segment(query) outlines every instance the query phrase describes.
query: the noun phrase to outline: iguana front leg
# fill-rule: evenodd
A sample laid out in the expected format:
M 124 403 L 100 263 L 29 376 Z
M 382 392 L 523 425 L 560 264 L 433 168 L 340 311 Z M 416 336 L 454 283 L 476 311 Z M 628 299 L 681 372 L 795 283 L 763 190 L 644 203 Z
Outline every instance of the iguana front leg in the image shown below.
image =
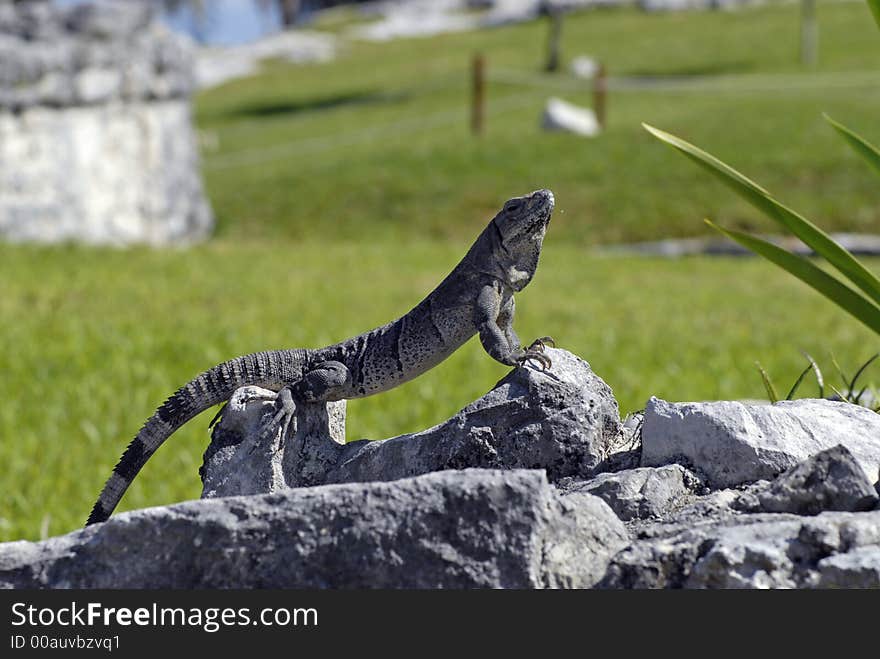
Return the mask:
M 530 359 L 536 361 L 545 369 L 551 367 L 551 360 L 543 351 L 546 343 L 554 344 L 551 337 L 543 337 L 535 341 L 526 349 L 522 348 L 518 337 L 513 328 L 515 305 L 513 295 L 505 296 L 499 283 L 482 287 L 475 305 L 475 321 L 483 347 L 489 355 L 501 363 L 512 366 L 522 365 Z

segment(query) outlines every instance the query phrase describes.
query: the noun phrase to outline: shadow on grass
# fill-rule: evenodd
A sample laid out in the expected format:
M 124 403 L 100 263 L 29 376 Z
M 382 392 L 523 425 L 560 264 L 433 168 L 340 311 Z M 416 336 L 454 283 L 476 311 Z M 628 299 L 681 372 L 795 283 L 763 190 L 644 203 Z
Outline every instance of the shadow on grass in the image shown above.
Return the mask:
M 303 114 L 319 112 L 338 108 L 371 105 L 400 103 L 405 101 L 411 96 L 407 92 L 389 92 L 373 90 L 362 90 L 315 98 L 291 99 L 276 99 L 248 102 L 227 109 L 220 114 L 227 118 L 253 118 Z

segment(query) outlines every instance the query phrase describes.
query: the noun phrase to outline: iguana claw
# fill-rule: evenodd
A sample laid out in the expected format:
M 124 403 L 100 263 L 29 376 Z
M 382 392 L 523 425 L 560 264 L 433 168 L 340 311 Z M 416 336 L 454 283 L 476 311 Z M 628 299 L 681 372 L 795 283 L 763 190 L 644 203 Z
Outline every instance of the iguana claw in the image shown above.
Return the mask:
M 552 361 L 549 356 L 544 353 L 544 349 L 548 344 L 555 347 L 555 343 L 552 337 L 546 336 L 537 339 L 525 350 L 523 355 L 518 359 L 519 365 L 524 365 L 530 360 L 537 362 L 542 370 L 547 370 L 552 367 Z
M 293 398 L 290 390 L 287 386 L 278 391 L 276 402 L 277 411 L 272 422 L 271 427 L 275 427 L 283 420 L 283 425 L 281 433 L 281 443 L 283 444 L 288 432 L 289 427 L 295 416 L 296 405 Z
M 532 343 L 528 349 L 536 349 L 543 350 L 548 345 L 555 348 L 556 346 L 554 339 L 550 336 L 546 336 L 535 339 Z

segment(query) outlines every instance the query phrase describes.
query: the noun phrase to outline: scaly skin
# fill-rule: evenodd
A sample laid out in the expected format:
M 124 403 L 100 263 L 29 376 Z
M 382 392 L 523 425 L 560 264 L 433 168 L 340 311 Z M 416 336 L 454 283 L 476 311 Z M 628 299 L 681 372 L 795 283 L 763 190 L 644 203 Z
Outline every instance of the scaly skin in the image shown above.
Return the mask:
M 316 350 L 298 349 L 253 353 L 223 363 L 205 372 L 177 391 L 150 417 L 127 448 L 104 487 L 86 524 L 106 521 L 148 458 L 179 428 L 201 412 L 228 399 L 237 388 L 251 384 L 278 392 L 278 420 L 285 417 L 285 431 L 298 401 L 317 402 L 359 398 L 386 391 L 412 379 L 439 364 L 477 333 L 486 352 L 499 362 L 516 367 L 532 359 L 543 367 L 550 366 L 542 347 L 552 339 L 543 337 L 524 350 L 513 328 L 514 293 L 523 289 L 535 274 L 543 240 L 554 204 L 552 192 L 541 190 L 508 201 L 480 235 L 462 260 L 433 292 L 408 313 L 393 322 L 337 344 Z

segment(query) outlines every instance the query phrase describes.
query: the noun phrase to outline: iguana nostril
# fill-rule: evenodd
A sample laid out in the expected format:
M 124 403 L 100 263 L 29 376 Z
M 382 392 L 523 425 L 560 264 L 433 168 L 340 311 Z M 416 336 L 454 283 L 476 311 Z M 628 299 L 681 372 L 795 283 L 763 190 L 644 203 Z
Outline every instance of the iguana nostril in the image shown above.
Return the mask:
M 538 204 L 549 204 L 552 208 L 555 203 L 555 199 L 553 194 L 550 190 L 544 189 L 538 189 L 530 195 L 529 208 L 531 208 Z

